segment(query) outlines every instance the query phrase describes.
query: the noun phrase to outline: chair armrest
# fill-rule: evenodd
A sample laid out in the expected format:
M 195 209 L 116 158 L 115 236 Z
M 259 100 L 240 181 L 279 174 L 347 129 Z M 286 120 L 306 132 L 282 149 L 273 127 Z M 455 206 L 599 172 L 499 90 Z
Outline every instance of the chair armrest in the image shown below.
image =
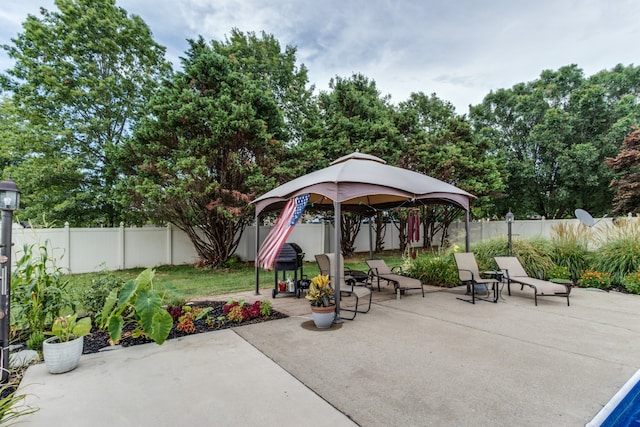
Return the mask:
M 401 266 L 395 266 L 391 268 L 392 273 L 393 272 L 399 272 L 400 275 L 402 275 L 404 274 Z
M 474 277 L 474 272 L 471 270 L 466 269 L 462 269 L 458 268 L 457 270 L 459 273 L 462 272 L 468 272 L 471 276 L 471 277 L 470 281 L 475 282 L 476 279 Z M 461 281 L 463 280 L 461 279 L 460 279 Z M 463 282 L 465 282 L 464 280 Z

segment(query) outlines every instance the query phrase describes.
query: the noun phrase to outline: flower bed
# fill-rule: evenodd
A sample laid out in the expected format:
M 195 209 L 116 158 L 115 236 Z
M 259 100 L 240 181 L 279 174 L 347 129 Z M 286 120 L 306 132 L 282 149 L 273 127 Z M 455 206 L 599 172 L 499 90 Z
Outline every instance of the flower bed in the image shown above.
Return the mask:
M 212 331 L 289 317 L 282 313 L 270 309 L 268 316 L 262 304 L 258 301 L 250 305 L 239 301 L 222 302 L 218 301 L 199 302 L 180 307 L 168 307 L 167 309 L 174 319 L 174 323 L 167 340 L 193 334 Z M 109 340 L 108 331 L 98 330 L 94 328 L 90 334 L 85 337 L 83 355 L 97 352 L 101 349 L 113 345 Z M 123 337 L 118 344 L 125 347 L 154 342 L 145 336 L 135 337 L 131 334 L 137 325 L 128 323 L 123 330 Z M 233 315 L 229 316 L 234 311 L 234 307 L 238 307 Z M 245 318 L 243 314 L 245 311 L 249 315 Z M 239 310 L 242 319 L 237 315 Z

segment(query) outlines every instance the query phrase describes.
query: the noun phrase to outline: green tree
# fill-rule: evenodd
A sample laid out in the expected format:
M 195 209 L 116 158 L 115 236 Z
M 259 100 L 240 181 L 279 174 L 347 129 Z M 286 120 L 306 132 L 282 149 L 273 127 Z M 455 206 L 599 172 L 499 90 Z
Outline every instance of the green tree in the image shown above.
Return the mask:
M 215 51 L 229 59 L 239 72 L 245 73 L 266 91 L 271 93 L 280 110 L 286 125 L 282 140 L 287 148 L 272 166 L 270 176 L 275 186 L 288 181 L 307 172 L 309 167 L 304 160 L 304 152 L 299 149 L 300 142 L 313 137 L 313 132 L 317 132 L 318 111 L 316 101 L 313 95 L 314 86 L 308 86 L 308 72 L 305 65 L 296 63 L 296 47 L 287 45 L 283 48 L 274 36 L 263 32 L 258 35 L 252 32 L 245 33 L 233 28 L 229 37 L 222 41 L 211 41 Z
M 159 89 L 148 107 L 148 116 L 136 127 L 134 139 L 128 144 L 125 156 L 130 162 L 127 172 L 130 177 L 127 184 L 134 193 L 140 209 L 153 213 L 154 217 L 173 223 L 190 237 L 203 264 L 216 267 L 225 262 L 234 252 L 245 227 L 253 218 L 250 200 L 278 184 L 273 171 L 285 154 L 285 143 L 289 137 L 281 110 L 272 90 L 268 89 L 262 76 L 248 71 L 239 55 L 229 55 L 230 46 L 217 42 L 207 43 L 201 38 L 189 41 L 190 47 L 183 61 L 183 72 L 178 72 Z M 271 52 L 276 55 L 286 54 Z
M 33 196 L 28 202 L 28 219 L 36 219 L 46 212 L 48 218 L 69 221 L 72 225 L 113 224 L 132 219 L 126 202 L 114 190 L 120 177 L 117 160 L 123 141 L 129 136 L 132 125 L 145 114 L 144 104 L 155 89 L 157 80 L 171 69 L 164 58 L 165 49 L 154 41 L 150 30 L 140 17 L 131 15 L 115 5 L 115 0 L 56 0 L 57 12 L 40 9 L 40 18 L 29 14 L 23 25 L 24 31 L 3 47 L 16 64 L 0 78 L 1 87 L 12 94 L 14 104 L 25 128 L 32 134 L 40 134 L 32 148 L 22 143 L 23 153 L 33 159 L 15 170 L 15 179 L 19 181 L 24 194 L 49 195 L 43 198 Z M 63 172 L 55 174 L 55 179 L 32 179 L 30 175 L 48 176 L 54 170 Z
M 323 91 L 318 96 L 318 116 L 316 121 L 309 119 L 311 137 L 299 146 L 303 154 L 299 157 L 308 165 L 308 171 L 328 166 L 330 162 L 342 156 L 358 151 L 379 157 L 394 165 L 400 154 L 401 137 L 395 125 L 395 112 L 387 96 L 382 96 L 374 82 L 361 74 L 353 74 L 350 78 L 334 77 L 329 84 L 329 91 Z M 360 219 L 349 213 L 345 213 L 342 220 L 344 224 L 342 231 L 342 254 L 349 255 L 355 249 L 353 245 L 358 227 L 356 222 Z M 376 221 L 376 251 L 383 250 L 383 222 Z
M 357 150 L 380 157 L 391 163 L 395 162 L 399 156 L 401 138 L 395 125 L 395 113 L 388 96 L 382 96 L 373 81 L 361 74 L 354 74 L 348 78 L 334 77 L 329 84 L 329 91 L 324 91 L 319 94 L 318 99 L 321 121 L 317 138 L 304 148 L 310 151 L 319 163 L 318 168 L 327 166 L 329 162 Z
M 619 141 L 633 123 L 637 123 L 639 109 L 636 95 L 640 89 L 640 67 L 622 66 L 585 78 L 581 69 L 572 64 L 556 71 L 544 70 L 537 81 L 517 84 L 510 89 L 501 89 L 486 96 L 482 104 L 471 108 L 470 114 L 474 132 L 493 141 L 507 171 L 505 198 L 496 199 L 497 212 L 504 214 L 510 209 L 518 216 L 536 214 L 551 218 L 560 218 L 572 215 L 576 208 L 586 209 L 596 214 L 605 214 L 611 206 L 612 193 L 608 186 L 613 172 L 605 166 L 604 159 L 615 155 Z
M 492 213 L 494 196 L 503 189 L 501 163 L 495 153 L 490 138 L 472 134 L 470 125 L 464 116 L 458 116 L 452 104 L 441 100 L 434 94 L 428 96 L 423 93 L 413 93 L 407 101 L 400 103 L 398 108 L 399 114 L 398 127 L 404 138 L 404 147 L 400 165 L 456 186 L 479 197 L 472 202 L 472 211 L 478 218 Z M 439 232 L 444 238 L 448 226 L 461 212 L 448 206 L 431 206 L 422 208 L 421 217 L 426 231 L 423 236 L 423 247 L 431 247 L 433 237 Z

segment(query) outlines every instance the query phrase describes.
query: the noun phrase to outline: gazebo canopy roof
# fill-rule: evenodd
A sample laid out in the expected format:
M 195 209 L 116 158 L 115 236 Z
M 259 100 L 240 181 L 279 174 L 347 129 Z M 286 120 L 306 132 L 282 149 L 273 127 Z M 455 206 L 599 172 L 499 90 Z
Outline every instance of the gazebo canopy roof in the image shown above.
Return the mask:
M 256 216 L 262 212 L 282 208 L 289 199 L 299 195 L 309 193 L 310 197 L 307 207 L 330 210 L 334 201 L 339 202 L 344 210 L 359 211 L 371 209 L 387 209 L 400 206 L 415 206 L 415 203 L 430 204 L 452 204 L 468 211 L 470 199 L 475 198 L 475 196 L 452 185 L 420 173 L 388 165 L 380 158 L 366 154 L 355 152 L 333 161 L 329 167 L 301 176 L 270 191 L 253 201 L 256 205 Z

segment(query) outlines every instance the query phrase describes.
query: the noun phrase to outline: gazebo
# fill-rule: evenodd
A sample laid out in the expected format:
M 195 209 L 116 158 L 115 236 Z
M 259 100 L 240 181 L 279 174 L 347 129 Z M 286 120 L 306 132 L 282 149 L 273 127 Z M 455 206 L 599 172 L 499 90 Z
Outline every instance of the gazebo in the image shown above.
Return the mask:
M 282 209 L 290 198 L 309 193 L 308 206 L 317 209 L 329 210 L 333 207 L 335 220 L 334 227 L 335 257 L 339 259 L 341 248 L 340 223 L 342 210 L 357 212 L 380 209 L 389 209 L 401 206 L 418 206 L 422 204 L 450 204 L 465 210 L 466 250 L 469 251 L 469 203 L 475 196 L 452 185 L 420 173 L 388 165 L 380 158 L 355 151 L 332 162 L 329 167 L 302 176 L 280 186 L 259 197 L 252 202 L 256 207 L 256 254 L 259 247 L 259 217 L 261 213 L 275 210 Z M 339 283 L 336 283 L 336 314 L 339 319 Z M 256 293 L 259 293 L 259 268 L 256 266 Z M 340 276 L 339 266 L 336 262 L 335 278 Z

